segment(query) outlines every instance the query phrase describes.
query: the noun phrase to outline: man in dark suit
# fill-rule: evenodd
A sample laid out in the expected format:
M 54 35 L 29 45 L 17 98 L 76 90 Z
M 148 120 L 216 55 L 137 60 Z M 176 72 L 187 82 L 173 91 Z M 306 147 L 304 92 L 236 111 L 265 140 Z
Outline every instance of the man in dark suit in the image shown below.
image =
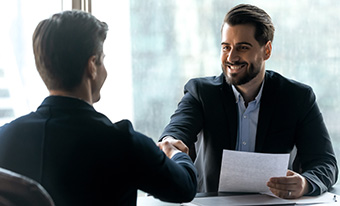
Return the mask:
M 67 11 L 54 15 L 50 18 L 40 22 L 33 35 L 33 44 L 36 66 L 50 93 L 37 110 L 10 123 L 0 128 L 0 166 L 29 177 L 39 182 L 51 195 L 56 205 L 136 205 L 137 189 L 140 189 L 162 200 L 172 202 L 187 202 L 192 200 L 196 193 L 197 182 L 196 178 L 197 172 L 189 156 L 172 146 L 169 142 L 161 143 L 157 145 L 149 138 L 135 131 L 128 119 L 113 124 L 106 116 L 97 112 L 92 105 L 100 99 L 100 90 L 106 78 L 107 74 L 103 61 L 103 45 L 108 28 L 106 23 L 100 21 L 90 14 L 79 11 Z
M 218 190 L 222 153 L 223 149 L 267 153 L 289 153 L 297 150 L 293 170 L 287 170 L 287 177 L 274 177 L 267 181 L 267 185 L 274 194 L 283 198 L 297 198 L 304 195 L 318 195 L 326 191 L 337 181 L 338 167 L 331 142 L 321 114 L 317 105 L 315 95 L 310 87 L 301 83 L 286 78 L 275 72 L 265 70 L 265 63 L 271 56 L 274 28 L 270 16 L 260 8 L 250 5 L 238 5 L 230 10 L 225 17 L 221 32 L 222 37 L 221 46 L 221 63 L 223 72 L 220 76 L 192 79 L 185 85 L 183 97 L 159 141 L 177 141 L 172 143 L 179 149 L 189 147 L 199 174 L 198 182 L 199 192 L 214 192 Z

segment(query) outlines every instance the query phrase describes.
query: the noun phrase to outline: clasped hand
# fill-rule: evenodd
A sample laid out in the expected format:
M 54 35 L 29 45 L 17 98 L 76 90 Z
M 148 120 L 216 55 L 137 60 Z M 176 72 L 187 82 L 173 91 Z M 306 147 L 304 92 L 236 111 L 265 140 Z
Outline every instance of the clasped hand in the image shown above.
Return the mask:
M 180 140 L 174 139 L 173 137 L 169 136 L 165 137 L 164 137 L 162 141 L 157 143 L 157 146 L 171 159 L 176 153 L 180 152 L 184 152 L 188 154 L 189 150 L 187 146 Z

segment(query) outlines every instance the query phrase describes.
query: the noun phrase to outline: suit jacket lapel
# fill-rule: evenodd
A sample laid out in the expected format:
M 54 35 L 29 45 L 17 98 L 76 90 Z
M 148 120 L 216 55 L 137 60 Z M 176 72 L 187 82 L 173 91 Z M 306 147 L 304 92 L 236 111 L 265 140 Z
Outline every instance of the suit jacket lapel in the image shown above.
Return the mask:
M 262 93 L 262 95 L 260 105 L 259 116 L 257 128 L 256 140 L 255 151 L 258 152 L 262 152 L 262 150 L 265 140 L 269 125 L 270 120 L 272 116 L 273 107 L 275 106 L 277 97 L 277 91 L 276 93 L 273 91 L 277 90 L 277 86 L 274 81 L 266 71 L 264 86 Z
M 228 127 L 229 132 L 227 140 L 227 149 L 229 149 L 233 150 L 236 148 L 237 132 L 237 111 L 236 102 L 231 86 L 227 85 L 227 84 L 224 79 L 224 77 L 221 77 L 222 81 L 222 84 L 220 90 L 224 108 L 224 111 L 228 121 L 226 124 L 229 128 Z

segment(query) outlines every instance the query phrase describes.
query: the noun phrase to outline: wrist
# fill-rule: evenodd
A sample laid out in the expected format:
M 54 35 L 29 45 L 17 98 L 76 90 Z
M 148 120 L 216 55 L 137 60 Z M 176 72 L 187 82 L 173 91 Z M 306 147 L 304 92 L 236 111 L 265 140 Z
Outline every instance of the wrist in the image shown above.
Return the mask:
M 303 195 L 305 195 L 311 192 L 312 187 L 307 179 L 303 176 L 302 175 L 303 179 L 303 182 L 304 186 Z
M 183 152 L 179 150 L 176 150 L 172 152 L 170 159 L 171 159 L 178 153 Z

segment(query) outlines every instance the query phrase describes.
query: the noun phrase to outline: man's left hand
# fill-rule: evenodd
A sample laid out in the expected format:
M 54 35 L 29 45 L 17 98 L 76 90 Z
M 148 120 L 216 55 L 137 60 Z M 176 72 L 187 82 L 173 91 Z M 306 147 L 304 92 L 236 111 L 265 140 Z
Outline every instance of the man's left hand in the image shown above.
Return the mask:
M 287 176 L 283 177 L 272 177 L 267 183 L 267 185 L 273 194 L 281 198 L 288 199 L 292 199 L 301 197 L 309 191 L 309 186 L 307 180 L 302 176 L 294 171 L 288 170 L 287 172 Z

